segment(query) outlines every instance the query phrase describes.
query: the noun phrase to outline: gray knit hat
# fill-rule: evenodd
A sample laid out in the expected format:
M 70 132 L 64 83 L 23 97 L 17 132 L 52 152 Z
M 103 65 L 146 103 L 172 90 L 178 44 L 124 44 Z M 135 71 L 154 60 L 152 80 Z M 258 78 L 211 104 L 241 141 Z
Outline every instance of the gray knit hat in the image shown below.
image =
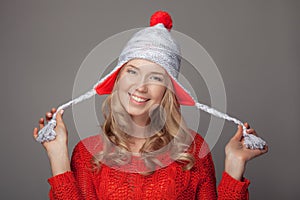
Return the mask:
M 170 33 L 172 26 L 172 20 L 169 14 L 163 11 L 158 11 L 152 15 L 150 22 L 151 26 L 143 29 L 134 34 L 132 38 L 128 42 L 120 54 L 116 67 L 108 74 L 96 83 L 92 89 L 86 93 L 58 107 L 57 112 L 54 114 L 52 119 L 40 130 L 36 139 L 38 142 L 42 142 L 54 140 L 56 136 L 54 129 L 56 125 L 56 115 L 59 110 L 64 109 L 70 106 L 90 98 L 96 94 L 101 95 L 111 93 L 115 83 L 115 81 L 121 68 L 129 61 L 137 58 L 149 60 L 163 67 L 169 75 L 179 104 L 190 106 L 195 106 L 200 109 L 213 115 L 233 122 L 239 125 L 243 126 L 243 130 L 244 142 L 247 148 L 256 149 L 263 149 L 266 144 L 266 142 L 252 134 L 246 134 L 246 128 L 243 123 L 239 120 L 229 116 L 205 105 L 195 101 L 191 94 L 182 86 L 178 80 L 178 74 L 179 74 L 181 58 L 180 47 L 173 38 Z

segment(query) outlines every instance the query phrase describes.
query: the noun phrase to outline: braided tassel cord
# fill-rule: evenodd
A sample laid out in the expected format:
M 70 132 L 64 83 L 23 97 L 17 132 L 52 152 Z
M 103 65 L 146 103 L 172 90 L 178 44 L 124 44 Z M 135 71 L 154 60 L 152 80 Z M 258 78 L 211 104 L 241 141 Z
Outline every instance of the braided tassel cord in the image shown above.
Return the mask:
M 240 120 L 236 119 L 214 109 L 209 107 L 208 106 L 197 102 L 196 105 L 197 108 L 202 110 L 213 115 L 217 117 L 222 118 L 226 120 L 231 121 L 238 125 L 241 125 L 243 128 L 244 143 L 247 148 L 252 149 L 263 149 L 266 144 L 266 142 L 260 138 L 252 134 L 250 134 L 246 133 L 247 128 L 244 125 Z
M 75 99 L 68 102 L 58 107 L 57 111 L 54 114 L 51 120 L 40 130 L 39 131 L 36 140 L 41 143 L 50 141 L 55 139 L 56 135 L 54 129 L 56 126 L 56 117 L 57 113 L 61 110 L 63 110 L 72 105 L 74 105 L 80 102 L 90 98 L 96 94 L 96 90 L 92 89 L 91 90 L 84 94 L 80 96 Z
M 90 98 L 96 94 L 96 93 L 95 89 L 91 89 L 91 90 L 75 99 L 68 102 L 60 106 L 54 114 L 52 118 L 38 133 L 36 140 L 41 143 L 47 141 L 47 142 L 55 139 L 56 135 L 54 129 L 56 126 L 56 116 L 59 111 L 73 105 Z M 252 134 L 247 134 L 246 131 L 247 129 L 242 122 L 237 119 L 236 119 L 214 109 L 209 107 L 208 106 L 197 102 L 196 105 L 197 108 L 202 110 L 215 116 L 221 118 L 231 121 L 238 125 L 241 125 L 243 128 L 244 144 L 245 144 L 247 148 L 254 149 L 263 149 L 266 144 L 266 142 L 260 138 Z

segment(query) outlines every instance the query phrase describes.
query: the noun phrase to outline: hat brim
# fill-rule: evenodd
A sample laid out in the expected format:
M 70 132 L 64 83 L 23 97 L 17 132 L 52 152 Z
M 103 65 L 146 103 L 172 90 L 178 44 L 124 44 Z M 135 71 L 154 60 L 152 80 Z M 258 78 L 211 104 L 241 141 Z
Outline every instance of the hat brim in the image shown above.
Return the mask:
M 124 65 L 115 68 L 115 70 L 105 77 L 103 79 L 99 84 L 95 86 L 96 93 L 99 95 L 102 95 L 111 94 L 112 91 L 116 80 L 121 69 Z M 170 77 L 174 90 L 175 94 L 179 104 L 181 105 L 190 106 L 194 106 L 196 102 L 194 100 L 192 96 L 187 92 L 185 88 L 179 84 L 177 80 L 170 75 L 168 76 Z

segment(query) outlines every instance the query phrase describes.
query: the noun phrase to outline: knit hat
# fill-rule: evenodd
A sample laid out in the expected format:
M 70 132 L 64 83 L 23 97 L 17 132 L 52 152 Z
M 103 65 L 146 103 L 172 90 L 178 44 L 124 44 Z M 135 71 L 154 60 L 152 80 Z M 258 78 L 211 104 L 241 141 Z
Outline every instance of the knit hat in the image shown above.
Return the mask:
M 54 140 L 56 136 L 54 129 L 56 125 L 56 115 L 59 110 L 64 109 L 70 106 L 90 98 L 97 94 L 99 95 L 108 94 L 112 92 L 116 79 L 121 68 L 128 62 L 133 59 L 145 59 L 153 62 L 164 68 L 168 74 L 172 83 L 175 95 L 180 105 L 195 106 L 200 109 L 213 115 L 233 122 L 239 125 L 243 126 L 243 130 L 244 142 L 247 148 L 256 149 L 263 149 L 266 144 L 262 139 L 252 134 L 247 134 L 245 129 L 247 129 L 241 121 L 200 103 L 195 101 L 190 92 L 183 87 L 178 80 L 178 76 L 180 68 L 181 56 L 180 47 L 173 38 L 170 33 L 172 26 L 172 20 L 169 14 L 163 11 L 158 11 L 153 14 L 150 20 L 150 27 L 145 28 L 135 33 L 125 46 L 120 55 L 116 67 L 107 75 L 96 83 L 92 89 L 79 97 L 64 104 L 59 107 L 51 120 L 40 130 L 36 139 L 39 143 Z

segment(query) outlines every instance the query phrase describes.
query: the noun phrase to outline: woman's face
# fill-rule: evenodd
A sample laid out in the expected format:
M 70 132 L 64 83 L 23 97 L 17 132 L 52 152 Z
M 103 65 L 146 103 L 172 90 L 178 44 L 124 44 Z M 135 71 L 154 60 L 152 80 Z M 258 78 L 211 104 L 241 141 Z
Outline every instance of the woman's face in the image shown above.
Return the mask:
M 136 124 L 142 126 L 146 125 L 149 121 L 149 112 L 159 106 L 166 90 L 167 85 L 169 78 L 165 70 L 160 66 L 152 62 L 146 60 L 140 59 L 135 59 L 128 62 L 121 70 L 119 79 L 118 84 L 118 94 L 121 104 L 131 117 Z

